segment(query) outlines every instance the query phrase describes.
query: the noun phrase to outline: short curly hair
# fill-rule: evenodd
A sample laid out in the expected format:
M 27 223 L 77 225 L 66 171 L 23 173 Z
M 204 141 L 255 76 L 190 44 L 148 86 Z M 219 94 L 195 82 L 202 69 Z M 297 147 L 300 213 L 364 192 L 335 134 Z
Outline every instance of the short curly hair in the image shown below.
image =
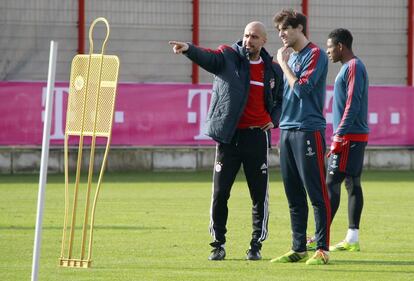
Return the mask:
M 344 28 L 337 28 L 330 32 L 329 36 L 328 34 L 328 39 L 331 39 L 334 44 L 336 45 L 339 43 L 343 44 L 344 45 L 350 50 L 352 50 L 353 37 L 350 31 Z

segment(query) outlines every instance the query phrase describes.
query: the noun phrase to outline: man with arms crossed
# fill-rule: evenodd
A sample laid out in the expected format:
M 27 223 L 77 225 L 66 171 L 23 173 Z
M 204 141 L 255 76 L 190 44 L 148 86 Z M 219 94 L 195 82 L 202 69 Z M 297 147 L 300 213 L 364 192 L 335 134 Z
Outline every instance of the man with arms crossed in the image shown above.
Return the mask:
M 227 204 L 235 178 L 242 164 L 244 169 L 252 201 L 253 232 L 246 258 L 250 260 L 260 260 L 262 243 L 267 238 L 268 232 L 268 151 L 270 147 L 270 129 L 277 126 L 280 113 L 282 89 L 281 84 L 283 74 L 277 64 L 273 63 L 271 57 L 263 47 L 266 42 L 266 33 L 264 25 L 260 22 L 251 22 L 245 27 L 243 40 L 231 46 L 222 45 L 216 50 L 205 49 L 188 43 L 174 41 L 170 41 L 176 54 L 182 53 L 206 70 L 214 74 L 213 91 L 207 119 L 207 134 L 217 142 L 214 172 L 213 177 L 213 188 L 210 215 L 210 232 L 214 240 L 210 245 L 213 247 L 209 260 L 223 260 L 226 255 L 225 246 L 227 229 L 226 225 L 228 214 Z
M 325 182 L 325 167 L 324 163 L 325 145 L 324 134 L 326 123 L 323 113 L 323 109 L 326 91 L 326 81 L 328 60 L 326 54 L 317 46 L 309 41 L 306 36 L 306 30 L 307 18 L 302 14 L 292 10 L 283 10 L 274 16 L 274 23 L 284 46 L 278 50 L 277 59 L 285 76 L 282 109 L 279 127 L 281 131 L 280 146 L 280 161 L 282 176 L 290 212 L 293 243 L 291 251 L 271 261 L 283 263 L 305 261 L 310 265 L 327 264 L 329 259 L 329 231 L 331 214 L 328 193 Z M 317 251 L 309 260 L 306 248 L 306 235 L 308 215 L 307 194 L 313 205 L 316 228 Z

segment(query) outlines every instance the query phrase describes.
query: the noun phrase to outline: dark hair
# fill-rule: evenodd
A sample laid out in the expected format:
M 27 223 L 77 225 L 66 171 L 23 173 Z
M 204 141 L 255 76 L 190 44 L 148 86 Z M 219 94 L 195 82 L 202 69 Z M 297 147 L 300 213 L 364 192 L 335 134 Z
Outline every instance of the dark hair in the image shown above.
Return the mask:
M 282 25 L 284 29 L 285 28 L 291 25 L 293 29 L 298 27 L 298 25 L 302 25 L 303 29 L 302 31 L 305 36 L 306 36 L 307 24 L 307 20 L 306 16 L 292 9 L 283 9 L 282 11 L 278 13 L 274 16 L 273 21 L 276 26 Z
M 331 39 L 334 44 L 337 45 L 338 43 L 342 43 L 344 45 L 350 50 L 352 50 L 353 37 L 350 31 L 346 29 L 342 28 L 332 30 L 328 36 L 328 39 Z

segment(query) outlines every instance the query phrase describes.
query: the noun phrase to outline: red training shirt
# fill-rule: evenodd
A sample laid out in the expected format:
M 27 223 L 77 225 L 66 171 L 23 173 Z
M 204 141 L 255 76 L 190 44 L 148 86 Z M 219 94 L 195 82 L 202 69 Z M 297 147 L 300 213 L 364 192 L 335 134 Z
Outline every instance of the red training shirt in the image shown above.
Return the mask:
M 241 129 L 252 127 L 263 126 L 272 121 L 271 120 L 270 116 L 266 109 L 265 105 L 264 88 L 264 63 L 261 57 L 258 61 L 250 61 L 250 87 L 248 99 L 246 106 L 242 115 L 239 121 L 238 128 Z

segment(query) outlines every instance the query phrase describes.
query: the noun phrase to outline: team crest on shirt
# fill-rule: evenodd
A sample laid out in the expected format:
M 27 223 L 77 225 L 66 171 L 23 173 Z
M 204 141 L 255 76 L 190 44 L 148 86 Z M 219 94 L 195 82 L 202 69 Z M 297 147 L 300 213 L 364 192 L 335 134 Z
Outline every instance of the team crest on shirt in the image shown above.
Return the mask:
M 300 62 L 295 62 L 294 67 L 294 72 L 299 72 L 301 67 L 301 66 Z

